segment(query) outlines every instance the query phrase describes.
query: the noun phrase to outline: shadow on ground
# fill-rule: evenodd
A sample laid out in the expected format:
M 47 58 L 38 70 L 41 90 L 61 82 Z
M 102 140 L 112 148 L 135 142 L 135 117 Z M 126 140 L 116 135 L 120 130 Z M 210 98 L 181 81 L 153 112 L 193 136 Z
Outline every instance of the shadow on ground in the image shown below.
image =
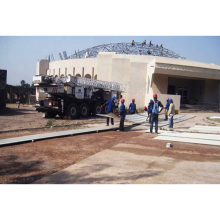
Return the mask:
M 6 108 L 6 109 L 5 111 L 0 113 L 0 116 L 14 116 L 18 115 L 33 114 L 35 112 L 37 111 L 34 109 L 30 109 L 18 108 L 20 109 L 16 108 L 18 109 L 14 108 Z
M 0 175 L 1 183 L 5 183 L 4 180 L 5 179 L 11 179 L 6 181 L 8 182 L 6 183 L 14 183 L 18 184 L 23 183 L 30 183 L 35 181 L 43 177 L 45 175 L 37 175 L 36 173 L 40 171 L 41 170 L 40 167 L 42 163 L 41 161 L 33 160 L 28 161 L 24 162 L 17 162 L 18 158 L 17 156 L 8 156 L 0 158 Z M 27 173 L 32 173 L 32 175 L 28 175 L 27 177 Z M 16 177 L 18 176 L 23 176 L 21 177 Z
M 84 166 L 80 168 L 75 168 L 75 170 L 70 172 L 64 170 L 47 177 L 46 177 L 41 180 L 35 182 L 35 184 L 47 184 L 45 183 L 54 184 L 93 184 L 91 183 L 100 184 L 120 183 L 123 184 L 132 183 L 136 180 L 142 178 L 146 178 L 161 174 L 164 171 L 158 170 L 148 170 L 140 172 L 130 171 L 127 172 L 122 170 L 120 174 L 120 171 L 119 172 L 115 172 L 115 168 L 111 169 L 111 165 L 103 164 L 95 164 L 91 167 L 92 166 Z M 107 170 L 107 169 L 113 171 L 113 172 L 104 171 Z M 114 175 L 111 174 L 113 173 Z

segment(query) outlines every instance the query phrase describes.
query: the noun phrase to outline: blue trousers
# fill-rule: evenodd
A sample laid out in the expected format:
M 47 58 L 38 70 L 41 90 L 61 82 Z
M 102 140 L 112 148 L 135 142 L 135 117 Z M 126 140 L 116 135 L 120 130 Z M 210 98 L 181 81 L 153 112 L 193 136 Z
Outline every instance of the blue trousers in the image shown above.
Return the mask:
M 170 118 L 169 119 L 169 128 L 173 128 L 173 117 L 172 117 Z
M 150 129 L 150 133 L 152 133 L 154 121 L 155 123 L 155 133 L 159 132 L 158 131 L 158 114 L 152 113 L 151 118 L 151 124 Z

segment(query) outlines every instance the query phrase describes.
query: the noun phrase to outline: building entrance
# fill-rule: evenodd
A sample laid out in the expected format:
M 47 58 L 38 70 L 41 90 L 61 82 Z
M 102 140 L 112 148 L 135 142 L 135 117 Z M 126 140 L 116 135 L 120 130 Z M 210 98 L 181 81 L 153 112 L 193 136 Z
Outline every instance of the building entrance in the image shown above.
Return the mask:
M 189 97 L 188 99 L 189 95 L 189 88 L 187 87 L 178 87 L 178 95 L 182 96 L 181 97 L 181 104 L 188 104 L 188 101 Z

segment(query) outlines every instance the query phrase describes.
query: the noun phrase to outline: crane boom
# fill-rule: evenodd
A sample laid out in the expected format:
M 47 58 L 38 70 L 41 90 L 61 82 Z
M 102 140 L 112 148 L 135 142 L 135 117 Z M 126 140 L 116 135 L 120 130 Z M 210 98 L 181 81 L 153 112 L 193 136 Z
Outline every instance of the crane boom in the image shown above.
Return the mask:
M 114 82 L 103 81 L 86 78 L 83 78 L 74 76 L 58 77 L 49 76 L 45 76 L 39 75 L 41 76 L 34 76 L 33 79 L 33 83 L 36 84 L 67 84 L 71 86 L 82 86 L 95 88 L 99 88 L 107 90 L 112 90 L 117 91 L 126 92 L 127 88 L 127 86 L 126 85 Z

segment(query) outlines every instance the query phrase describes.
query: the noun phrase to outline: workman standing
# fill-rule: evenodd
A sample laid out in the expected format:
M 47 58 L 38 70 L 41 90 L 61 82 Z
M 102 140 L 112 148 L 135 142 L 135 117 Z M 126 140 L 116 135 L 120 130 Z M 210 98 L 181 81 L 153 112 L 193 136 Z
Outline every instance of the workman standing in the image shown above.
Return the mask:
M 171 99 L 169 99 L 169 128 L 173 128 L 173 119 L 175 112 L 175 105 L 173 104 L 173 100 Z
M 22 100 L 22 96 L 20 95 L 19 94 L 18 103 L 18 108 L 20 108 L 20 104 Z M 23 105 L 24 107 L 24 104 Z
M 125 104 L 124 106 L 125 99 L 121 99 L 120 114 L 120 124 L 119 129 L 120 131 L 124 131 L 124 127 L 125 113 Z
M 165 121 L 168 120 L 168 114 L 170 102 L 169 104 L 169 98 L 167 98 L 167 102 L 165 108 L 164 107 L 165 111 Z
M 154 103 L 152 99 L 150 99 L 150 102 L 149 102 L 147 110 L 148 112 L 149 123 L 151 123 L 152 115 L 152 111 Z
M 150 133 L 152 133 L 153 128 L 153 124 L 155 121 L 155 133 L 158 133 L 158 116 L 159 114 L 163 109 L 164 108 L 161 102 L 157 100 L 157 94 L 154 94 L 153 96 L 154 102 L 152 112 L 152 116 L 150 129 Z M 159 107 L 161 107 L 160 111 L 159 108 Z
M 112 99 L 107 101 L 106 103 L 101 106 L 101 110 L 105 105 L 108 105 L 107 111 L 108 115 L 110 113 L 115 113 L 115 101 L 114 103 L 115 99 L 115 96 L 112 96 Z M 109 117 L 107 117 L 107 122 L 106 126 L 109 126 Z M 111 118 L 111 124 L 114 125 L 114 120 L 115 119 Z
M 132 99 L 132 103 L 130 103 L 129 108 L 129 112 L 130 114 L 134 114 L 137 113 L 138 115 L 138 112 L 136 108 L 135 99 Z

